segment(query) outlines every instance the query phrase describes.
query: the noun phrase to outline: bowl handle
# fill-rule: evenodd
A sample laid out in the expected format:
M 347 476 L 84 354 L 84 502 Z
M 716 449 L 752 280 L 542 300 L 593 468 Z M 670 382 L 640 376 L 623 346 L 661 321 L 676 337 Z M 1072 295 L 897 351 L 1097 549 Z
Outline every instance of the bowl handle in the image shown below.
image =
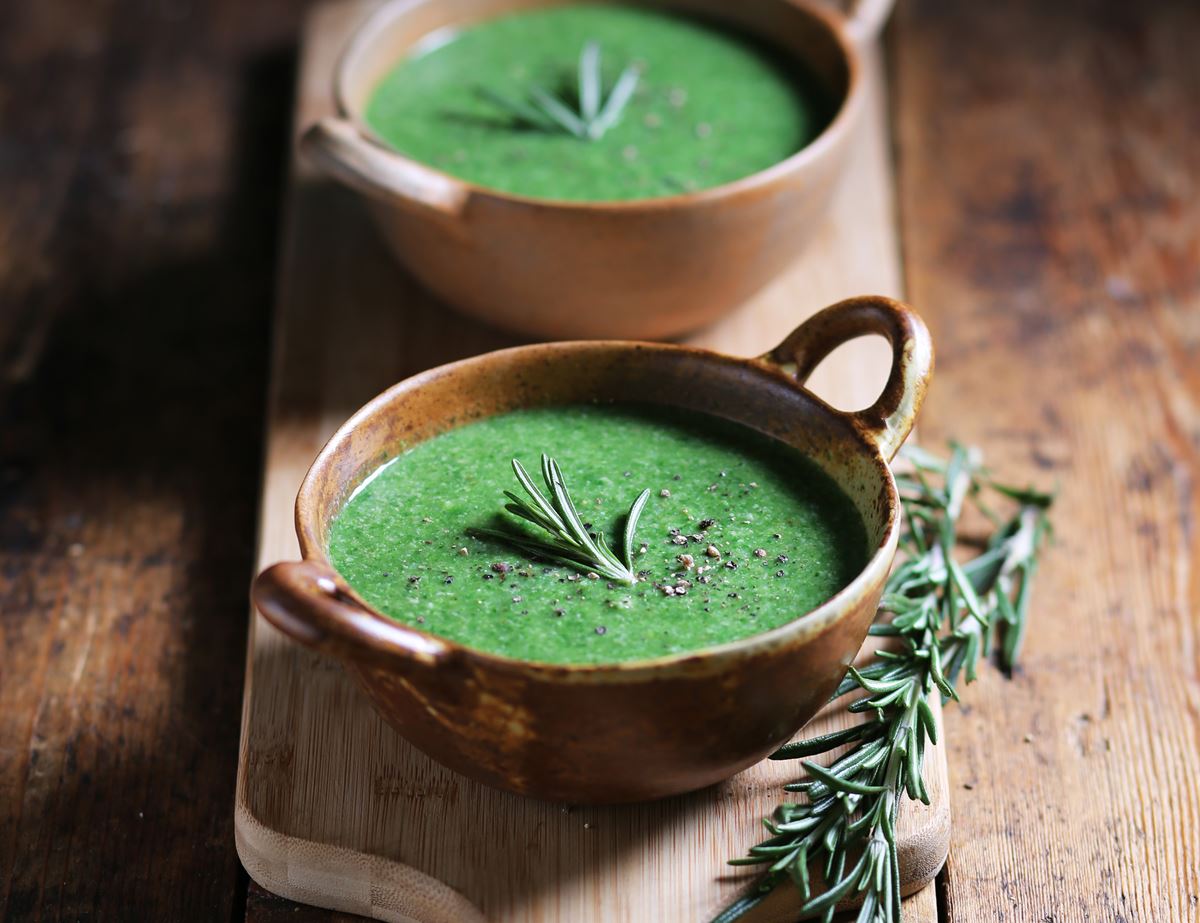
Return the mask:
M 470 193 L 466 186 L 450 177 L 391 151 L 367 137 L 349 120 L 338 118 L 323 118 L 311 125 L 300 138 L 300 150 L 324 171 L 365 195 L 408 206 L 443 217 L 458 218 L 462 213 Z
M 911 430 L 925 395 L 934 365 L 932 342 L 927 327 L 914 310 L 899 302 L 883 296 L 859 296 L 827 307 L 802 323 L 777 348 L 760 358 L 794 376 L 802 386 L 819 363 L 837 347 L 860 336 L 875 334 L 883 335 L 892 345 L 893 356 L 890 374 L 880 396 L 870 408 L 845 414 L 888 462 L 892 459 Z
M 851 11 L 847 14 L 846 29 L 852 40 L 860 47 L 873 43 L 878 37 L 891 13 L 895 0 L 856 0 Z
M 449 645 L 373 613 L 358 602 L 331 569 L 317 562 L 305 560 L 275 564 L 258 575 L 252 585 L 251 596 L 255 605 L 268 621 L 294 640 L 319 651 L 356 663 L 368 662 L 392 666 L 408 661 L 434 667 L 451 656 Z

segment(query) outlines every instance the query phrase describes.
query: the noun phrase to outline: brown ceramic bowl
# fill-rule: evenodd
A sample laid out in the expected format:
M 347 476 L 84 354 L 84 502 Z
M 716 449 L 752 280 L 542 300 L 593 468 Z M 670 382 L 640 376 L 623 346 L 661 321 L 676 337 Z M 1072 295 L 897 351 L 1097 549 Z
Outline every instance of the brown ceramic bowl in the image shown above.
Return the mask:
M 886 298 L 862 296 L 817 313 L 766 356 L 744 360 L 689 347 L 631 342 L 569 342 L 513 348 L 453 363 L 412 377 L 373 399 L 340 428 L 310 468 L 297 498 L 296 522 L 304 560 L 270 567 L 254 581 L 253 599 L 266 618 L 292 638 L 342 659 L 383 715 L 406 739 L 449 768 L 501 789 L 569 802 L 617 802 L 651 799 L 695 789 L 719 781 L 764 758 L 816 713 L 844 674 L 870 626 L 897 546 L 900 501 L 887 463 L 907 434 L 922 401 L 933 360 L 927 329 L 911 310 Z M 325 552 L 331 523 L 354 489 L 381 464 L 416 443 L 476 419 L 524 407 L 598 400 L 662 402 L 735 420 L 794 446 L 830 474 L 855 503 L 875 551 L 859 575 L 825 604 L 772 631 L 712 648 L 640 661 L 595 665 L 554 665 L 496 656 L 402 625 L 371 608 L 336 574 Z M 890 339 L 894 361 L 885 391 L 873 407 L 857 413 L 837 412 L 802 386 L 818 361 L 845 340 L 873 332 Z
M 374 138 L 363 117 L 368 98 L 381 77 L 424 37 L 435 31 L 526 8 L 559 4 L 565 0 L 392 0 L 369 18 L 352 39 L 338 67 L 334 86 L 339 116 L 313 124 L 301 138 L 304 152 L 327 172 L 367 196 L 372 215 L 392 251 L 427 288 L 462 311 L 511 330 L 544 338 L 664 338 L 706 325 L 759 291 L 793 260 L 822 217 L 851 145 L 865 90 L 855 43 L 873 34 L 885 17 L 892 0 L 865 0 L 850 22 L 809 0 L 635 0 L 644 4 L 694 13 L 763 38 L 802 61 L 840 105 L 828 127 L 804 149 L 768 169 L 732 183 L 690 194 L 630 202 L 581 203 L 529 198 L 481 187 L 405 157 Z

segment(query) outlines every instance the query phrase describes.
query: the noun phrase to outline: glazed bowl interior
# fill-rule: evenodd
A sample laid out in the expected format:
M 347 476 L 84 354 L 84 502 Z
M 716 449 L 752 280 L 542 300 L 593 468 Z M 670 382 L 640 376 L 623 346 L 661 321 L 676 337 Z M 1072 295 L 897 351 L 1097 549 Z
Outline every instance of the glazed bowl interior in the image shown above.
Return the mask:
M 357 34 L 339 62 L 335 91 L 342 114 L 352 119 L 363 133 L 378 140 L 367 124 L 365 113 L 370 96 L 383 77 L 403 58 L 469 24 L 508 13 L 537 8 L 570 5 L 574 0 L 414 0 L 386 5 L 373 16 Z M 854 53 L 832 20 L 822 13 L 785 0 L 731 4 L 728 0 L 635 0 L 633 5 L 653 7 L 715 22 L 766 42 L 802 63 L 835 105 L 822 135 L 843 113 L 853 80 Z M 820 140 L 819 136 L 792 157 L 800 156 Z
M 297 525 L 304 557 L 329 563 L 327 549 L 332 521 L 357 487 L 380 466 L 419 442 L 476 420 L 523 408 L 601 401 L 649 403 L 700 412 L 734 421 L 792 446 L 825 470 L 852 500 L 864 524 L 868 542 L 860 576 L 876 569 L 878 557 L 887 553 L 895 524 L 892 480 L 886 465 L 842 414 L 834 412 L 782 372 L 765 364 L 671 346 L 600 342 L 518 347 L 444 366 L 398 384 L 366 405 L 339 430 L 314 464 L 301 489 L 297 505 Z M 755 638 L 768 638 L 795 625 L 794 619 Z M 493 461 L 507 466 L 511 452 Z M 745 643 L 737 640 L 721 648 L 735 648 Z

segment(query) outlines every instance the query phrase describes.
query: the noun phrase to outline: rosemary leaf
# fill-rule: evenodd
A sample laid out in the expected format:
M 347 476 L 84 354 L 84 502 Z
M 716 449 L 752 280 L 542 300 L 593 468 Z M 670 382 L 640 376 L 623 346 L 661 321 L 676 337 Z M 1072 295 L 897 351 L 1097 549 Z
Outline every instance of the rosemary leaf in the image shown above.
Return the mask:
M 874 731 L 874 725 L 865 722 L 856 724 L 849 728 L 805 740 L 786 744 L 770 756 L 772 760 L 791 759 L 826 752 L 834 748 L 869 735 Z
M 592 122 L 599 112 L 601 93 L 600 47 L 596 41 L 588 41 L 580 56 L 578 72 L 580 113 L 584 122 Z
M 622 547 L 625 564 L 631 571 L 634 554 L 633 547 L 636 528 L 643 510 L 650 496 L 650 491 L 645 488 L 634 502 L 627 515 L 623 535 Z
M 802 764 L 811 777 L 818 779 L 826 784 L 831 789 L 857 794 L 875 794 L 885 791 L 885 786 L 869 785 L 857 782 L 829 772 L 818 764 L 806 760 Z
M 551 502 L 542 492 L 532 480 L 525 469 L 517 459 L 512 459 L 512 466 L 518 481 L 530 496 L 544 516 L 555 528 L 548 531 L 566 532 L 566 526 L 562 518 Z M 547 456 L 543 455 L 543 477 L 548 487 L 551 482 L 548 470 L 546 466 Z M 516 503 L 521 504 L 522 500 L 506 490 L 505 494 Z
M 578 138 L 584 138 L 589 137 L 589 127 L 582 119 L 555 96 L 544 88 L 535 84 L 530 87 L 529 92 L 531 97 L 540 108 L 551 120 L 570 134 Z
M 544 130 L 553 130 L 554 124 L 537 108 L 523 101 L 499 93 L 488 87 L 478 87 L 478 94 L 498 108 L 503 110 L 517 125 L 523 125 Z
M 589 138 L 598 139 L 617 123 L 624 109 L 634 94 L 640 78 L 638 69 L 630 65 L 622 72 L 597 118 L 588 126 L 587 133 Z

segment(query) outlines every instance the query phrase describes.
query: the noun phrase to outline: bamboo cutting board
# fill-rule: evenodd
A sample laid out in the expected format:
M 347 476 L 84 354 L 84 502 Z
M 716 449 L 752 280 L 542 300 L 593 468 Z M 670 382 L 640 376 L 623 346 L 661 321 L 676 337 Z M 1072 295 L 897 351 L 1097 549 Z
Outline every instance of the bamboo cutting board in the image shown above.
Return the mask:
M 747 886 L 754 874 L 724 865 L 762 837 L 761 819 L 782 799 L 781 785 L 796 775 L 794 765 L 764 762 L 718 787 L 652 804 L 614 808 L 571 808 L 500 793 L 451 773 L 410 747 L 382 722 L 340 667 L 289 642 L 257 615 L 252 619 L 235 810 L 237 849 L 248 872 L 264 888 L 293 900 L 403 923 L 531 923 L 651 920 L 666 923 L 706 920 Z M 365 400 L 408 374 L 517 341 L 462 318 L 417 289 L 383 251 L 355 197 L 293 164 L 277 310 L 258 554 L 259 566 L 298 556 L 291 511 L 305 469 L 333 430 Z M 745 356 L 765 352 L 811 312 L 846 296 L 864 293 L 901 294 L 882 80 L 877 60 L 871 60 L 871 100 L 854 161 L 838 195 L 830 220 L 787 276 L 723 323 L 690 341 Z M 297 95 L 296 131 L 332 110 L 331 75 L 337 55 L 374 0 L 348 0 L 316 7 L 306 26 Z M 940 870 L 948 848 L 950 823 L 944 752 L 937 746 L 928 752 L 926 771 L 932 806 L 905 804 L 900 819 L 900 852 L 907 890 L 918 889 Z M 885 379 L 891 352 L 880 342 L 862 341 L 839 349 L 812 378 L 813 390 L 849 410 L 871 403 Z M 798 904 L 793 888 L 782 888 L 754 919 L 777 922 L 793 918 Z M 905 920 L 934 923 L 937 913 L 931 888 L 905 901 Z M 836 709 L 811 723 L 805 734 L 834 729 L 845 717 Z

